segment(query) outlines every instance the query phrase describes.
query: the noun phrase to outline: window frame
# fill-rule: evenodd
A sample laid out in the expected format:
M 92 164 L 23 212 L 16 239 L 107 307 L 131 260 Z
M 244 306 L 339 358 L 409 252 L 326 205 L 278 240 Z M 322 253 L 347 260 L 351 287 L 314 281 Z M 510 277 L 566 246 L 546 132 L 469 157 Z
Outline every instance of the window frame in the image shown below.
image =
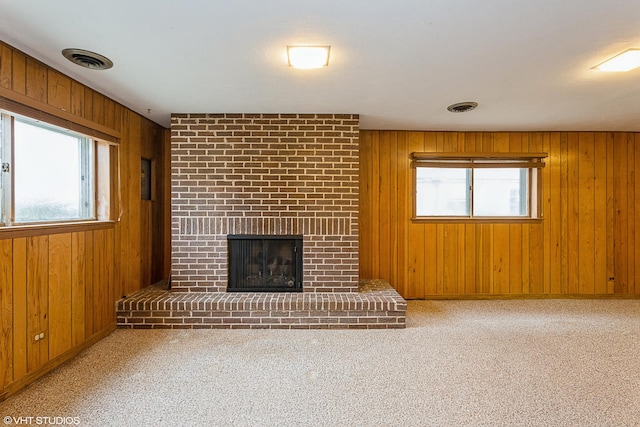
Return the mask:
M 95 170 L 96 165 L 95 148 L 97 142 L 94 138 L 44 122 L 17 115 L 9 115 L 5 113 L 0 113 L 0 120 L 5 121 L 9 117 L 13 130 L 9 146 L 12 154 L 11 170 L 9 174 L 12 184 L 11 192 L 12 194 L 10 212 L 4 212 L 6 222 L 13 225 L 23 225 L 47 223 L 62 223 L 84 221 L 92 221 L 96 219 L 95 209 L 97 202 L 95 195 L 95 183 L 96 179 Z M 77 144 L 78 165 L 80 169 L 78 188 L 81 192 L 78 207 L 79 218 L 55 218 L 30 220 L 18 219 L 16 209 L 16 198 L 18 194 L 15 187 L 17 167 L 16 160 L 17 144 L 22 142 L 16 140 L 17 122 L 30 127 L 66 136 L 76 140 Z
M 13 140 L 13 118 L 11 115 L 10 120 L 2 120 L 3 113 L 0 109 L 0 165 L 2 169 L 0 172 L 0 227 L 5 227 L 10 221 L 13 203 L 13 174 L 11 170 L 14 163 L 10 144 L 5 144 L 6 138 Z M 5 166 L 8 166 L 9 172 L 5 171 Z
M 413 192 L 412 196 L 412 222 L 461 222 L 484 223 L 512 223 L 539 222 L 543 220 L 542 203 L 542 170 L 545 165 L 544 160 L 548 153 L 457 153 L 415 152 L 410 155 L 411 160 Z M 481 168 L 499 168 L 524 169 L 528 170 L 527 214 L 518 216 L 475 216 L 473 209 L 474 205 L 473 170 Z M 417 178 L 417 170 L 422 167 L 437 168 L 464 168 L 470 170 L 468 185 L 469 215 L 453 215 L 433 216 L 417 214 L 418 191 Z
M 115 208 L 119 202 L 115 197 L 115 183 L 119 187 L 119 173 L 113 174 L 119 170 L 119 139 L 48 114 L 19 105 L 16 109 L 7 109 L 5 104 L 14 104 L 10 101 L 0 98 L 0 127 L 0 139 L 0 153 L 2 157 L 2 163 L 9 163 L 9 172 L 0 172 L 0 236 L 31 235 L 29 230 L 38 231 L 64 229 L 72 229 L 103 228 L 115 222 Z M 92 207 L 86 218 L 56 219 L 37 221 L 15 221 L 15 158 L 14 154 L 15 136 L 14 128 L 16 119 L 53 131 L 71 135 L 88 141 L 86 145 L 79 143 L 82 166 L 92 179 L 90 185 L 84 186 L 83 200 L 91 200 Z M 89 151 L 82 156 L 82 150 Z

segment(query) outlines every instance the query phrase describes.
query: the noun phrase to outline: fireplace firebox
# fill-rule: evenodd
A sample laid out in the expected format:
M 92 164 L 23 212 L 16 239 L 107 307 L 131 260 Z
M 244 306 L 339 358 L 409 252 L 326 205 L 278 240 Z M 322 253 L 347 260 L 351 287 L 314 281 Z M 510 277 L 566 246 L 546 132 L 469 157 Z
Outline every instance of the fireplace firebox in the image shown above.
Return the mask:
M 302 236 L 296 235 L 228 235 L 229 273 L 228 292 L 302 292 Z

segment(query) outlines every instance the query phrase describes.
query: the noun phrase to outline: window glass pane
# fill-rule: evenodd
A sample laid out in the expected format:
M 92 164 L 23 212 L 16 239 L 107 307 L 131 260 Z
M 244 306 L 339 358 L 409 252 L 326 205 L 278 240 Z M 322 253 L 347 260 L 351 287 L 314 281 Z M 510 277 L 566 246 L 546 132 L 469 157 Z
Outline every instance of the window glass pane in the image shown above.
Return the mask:
M 469 199 L 468 178 L 469 170 L 462 168 L 436 168 L 418 167 L 416 171 L 416 191 L 417 189 L 416 212 L 416 216 L 468 216 L 470 211 L 469 206 Z
M 474 216 L 528 216 L 528 169 L 495 168 L 495 169 L 487 168 L 474 169 L 473 202 Z
M 14 130 L 15 204 L 15 222 L 22 222 L 73 219 L 86 219 L 92 215 L 92 204 L 87 196 L 90 183 L 86 153 L 88 144 L 84 138 L 72 134 L 54 130 L 37 124 L 15 120 Z M 82 176 L 85 169 L 86 180 Z

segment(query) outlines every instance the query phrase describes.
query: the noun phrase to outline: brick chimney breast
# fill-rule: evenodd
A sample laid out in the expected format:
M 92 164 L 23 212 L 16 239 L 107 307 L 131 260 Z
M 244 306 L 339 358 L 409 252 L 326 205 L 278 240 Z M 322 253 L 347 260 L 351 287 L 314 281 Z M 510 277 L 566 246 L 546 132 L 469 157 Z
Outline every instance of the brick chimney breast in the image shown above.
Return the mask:
M 227 236 L 231 234 L 286 235 L 303 235 L 303 292 L 358 292 L 359 116 L 347 114 L 173 114 L 171 120 L 172 288 L 177 291 L 208 292 L 226 292 L 228 280 Z

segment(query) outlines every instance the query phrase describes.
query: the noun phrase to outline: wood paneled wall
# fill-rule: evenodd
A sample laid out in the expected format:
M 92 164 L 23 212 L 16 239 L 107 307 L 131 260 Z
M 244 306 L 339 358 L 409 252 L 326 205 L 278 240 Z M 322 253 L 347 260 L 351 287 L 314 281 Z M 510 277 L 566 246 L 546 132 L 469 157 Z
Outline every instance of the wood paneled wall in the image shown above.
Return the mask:
M 640 150 L 636 149 L 640 134 L 615 132 L 451 132 L 361 131 L 360 150 L 360 277 L 386 279 L 406 298 L 438 298 L 515 296 L 634 296 L 640 293 L 640 196 Z M 544 219 L 540 222 L 519 224 L 439 223 L 415 223 L 411 221 L 413 182 L 409 156 L 413 152 L 547 152 L 548 156 L 542 175 Z
M 5 393 L 12 393 L 115 329 L 115 302 L 122 297 L 165 277 L 165 220 L 165 187 L 158 184 L 153 201 L 140 201 L 140 158 L 152 158 L 158 176 L 155 183 L 161 182 L 165 169 L 162 165 L 168 160 L 163 146 L 168 131 L 110 99 L 31 58 L 17 50 L 0 42 L 0 96 L 29 107 L 118 138 L 119 145 L 110 152 L 119 160 L 112 165 L 112 185 L 121 189 L 114 188 L 115 222 L 85 227 L 69 226 L 12 232 L 0 231 L 0 401 Z M 44 338 L 35 341 L 35 336 L 42 333 Z

